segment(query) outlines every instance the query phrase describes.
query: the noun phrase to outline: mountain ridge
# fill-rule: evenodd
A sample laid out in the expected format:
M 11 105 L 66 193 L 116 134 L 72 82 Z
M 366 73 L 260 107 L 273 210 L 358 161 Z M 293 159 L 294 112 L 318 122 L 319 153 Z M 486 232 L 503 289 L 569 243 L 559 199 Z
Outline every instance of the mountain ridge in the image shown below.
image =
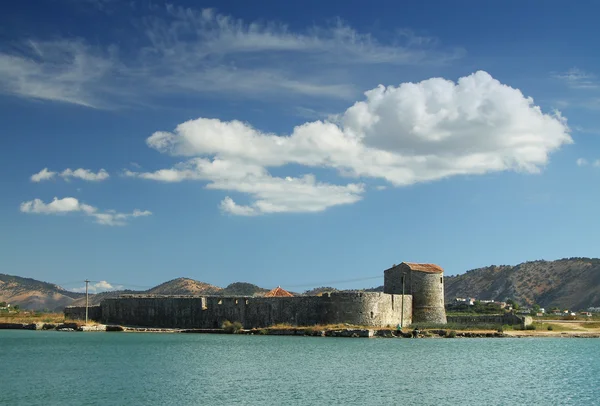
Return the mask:
M 592 306 L 596 307 L 600 306 L 600 258 L 573 257 L 550 261 L 540 260 L 524 262 L 517 265 L 493 265 L 469 270 L 459 275 L 448 276 L 444 278 L 446 303 L 450 303 L 457 297 L 471 297 L 504 301 L 511 298 L 524 305 L 538 304 L 543 307 L 579 310 Z M 85 294 L 66 290 L 58 285 L 29 278 L 0 274 L 0 300 L 19 305 L 23 309 L 61 311 L 67 305 L 85 305 Z M 89 305 L 98 305 L 104 298 L 116 297 L 122 294 L 195 295 L 246 296 L 262 296 L 269 290 L 247 282 L 235 282 L 223 288 L 189 278 L 182 277 L 170 280 L 144 291 L 130 290 L 109 291 L 89 295 Z M 314 295 L 329 291 L 339 291 L 332 287 L 319 287 L 304 292 L 305 295 Z M 371 292 L 383 292 L 383 286 L 360 290 Z

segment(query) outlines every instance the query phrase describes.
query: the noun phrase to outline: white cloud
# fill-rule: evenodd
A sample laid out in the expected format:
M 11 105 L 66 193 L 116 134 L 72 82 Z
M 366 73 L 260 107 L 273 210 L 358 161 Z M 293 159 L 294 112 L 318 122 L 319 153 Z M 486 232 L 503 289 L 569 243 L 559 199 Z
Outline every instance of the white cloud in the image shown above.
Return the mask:
M 581 167 L 582 166 L 584 166 L 588 164 L 587 160 L 583 158 L 578 158 L 576 162 L 577 165 Z
M 596 167 L 600 167 L 600 159 L 597 159 L 599 160 L 595 160 L 593 163 L 593 166 Z
M 0 52 L 0 91 L 7 93 L 24 97 L 65 102 L 90 107 L 96 107 L 96 93 L 102 91 L 100 82 L 114 72 L 115 67 L 112 58 L 106 52 L 103 56 L 98 50 L 92 50 L 89 46 L 78 40 L 46 41 L 35 41 L 29 40 L 24 42 L 18 52 L 11 54 Z
M 71 170 L 70 168 L 65 169 L 60 175 L 63 179 L 67 180 L 70 178 L 77 178 L 88 181 L 100 181 L 105 180 L 109 178 L 108 172 L 101 168 L 97 174 L 87 169 L 80 168 L 75 170 Z
M 59 40 L 24 40 L 10 51 L 0 52 L 0 92 L 28 98 L 57 101 L 98 108 L 112 109 L 124 105 L 149 103 L 149 97 L 170 94 L 209 93 L 218 97 L 274 98 L 300 96 L 351 99 L 357 96 L 357 81 L 364 77 L 361 66 L 443 64 L 461 57 L 463 50 L 440 50 L 436 40 L 418 36 L 404 29 L 388 42 L 382 42 L 369 33 L 359 31 L 339 20 L 328 25 L 293 31 L 277 21 L 258 22 L 245 21 L 207 9 L 198 11 L 169 5 L 160 13 L 153 12 L 133 22 L 138 32 L 119 43 L 102 47 L 82 39 L 67 38 Z M 122 52 L 131 48 L 138 51 Z
M 596 89 L 600 88 L 600 84 L 597 79 L 595 75 L 574 67 L 570 69 L 566 72 L 555 75 L 555 77 L 564 81 L 570 88 L 577 89 Z
M 346 177 L 383 179 L 397 187 L 459 175 L 481 174 L 509 170 L 521 172 L 537 173 L 548 163 L 549 154 L 572 142 L 565 119 L 557 112 L 546 114 L 518 90 L 500 83 L 485 72 L 479 71 L 469 76 L 460 78 L 457 83 L 440 78 L 434 78 L 417 83 L 404 83 L 397 87 L 380 86 L 365 93 L 365 100 L 357 102 L 334 120 L 308 122 L 297 127 L 287 136 L 264 133 L 243 122 L 201 118 L 178 125 L 173 133 L 158 131 L 147 139 L 147 144 L 161 152 L 177 156 L 195 157 L 167 169 L 143 173 L 125 171 L 127 176 L 170 182 L 189 180 L 209 181 L 207 188 L 235 191 L 250 195 L 253 200 L 249 206 L 239 206 L 229 197 L 222 202 L 221 209 L 236 214 L 250 215 L 262 213 L 296 211 L 319 211 L 334 205 L 354 203 L 360 199 L 364 191 L 363 182 L 341 186 L 317 182 L 312 174 L 299 177 L 271 177 L 266 168 L 293 164 L 316 168 L 333 168 Z
M 23 202 L 20 206 L 20 211 L 24 213 L 43 214 L 62 214 L 78 212 L 82 213 L 87 216 L 93 217 L 98 224 L 113 226 L 120 226 L 125 225 L 127 220 L 132 217 L 147 216 L 153 214 L 149 211 L 143 211 L 136 209 L 131 213 L 119 213 L 113 210 L 109 210 L 101 213 L 96 207 L 81 203 L 78 199 L 71 197 L 66 197 L 59 200 L 56 196 L 52 202 L 46 204 L 40 199 L 35 199 L 31 201 Z
M 56 174 L 56 172 L 49 171 L 48 168 L 44 168 L 39 172 L 31 176 L 30 178 L 32 182 L 39 182 L 52 179 Z
M 106 281 L 99 281 L 97 282 L 92 282 L 88 284 L 88 291 L 92 293 L 97 293 L 109 291 L 120 290 L 125 286 L 112 284 Z M 77 288 L 72 289 L 72 291 L 77 292 L 86 292 L 85 284 L 84 286 Z
M 88 181 L 102 181 L 108 179 L 110 176 L 106 170 L 101 169 L 96 173 L 92 172 L 91 170 L 80 168 L 73 170 L 72 171 L 69 167 L 60 173 L 60 176 L 67 181 L 72 178 L 77 178 Z M 49 171 L 48 168 L 44 168 L 39 172 L 31 176 L 31 180 L 34 182 L 38 182 L 52 179 L 58 172 Z

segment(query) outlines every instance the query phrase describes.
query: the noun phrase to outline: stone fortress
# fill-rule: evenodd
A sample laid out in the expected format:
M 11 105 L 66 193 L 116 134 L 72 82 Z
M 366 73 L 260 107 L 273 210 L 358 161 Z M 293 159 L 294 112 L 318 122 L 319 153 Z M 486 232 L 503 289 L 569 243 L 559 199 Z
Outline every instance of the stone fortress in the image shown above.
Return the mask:
M 104 299 L 100 305 L 89 308 L 89 318 L 107 324 L 150 327 L 194 329 L 209 329 L 220 328 L 225 320 L 241 322 L 244 328 L 261 328 L 283 323 L 299 326 L 323 325 L 345 323 L 364 326 L 381 327 L 393 325 L 407 326 L 414 323 L 428 323 L 445 324 L 443 269 L 435 264 L 402 263 L 384 271 L 384 292 L 334 292 L 316 296 L 255 297 L 191 296 L 123 295 L 119 297 Z M 72 319 L 81 319 L 85 317 L 85 307 L 66 307 L 65 316 Z

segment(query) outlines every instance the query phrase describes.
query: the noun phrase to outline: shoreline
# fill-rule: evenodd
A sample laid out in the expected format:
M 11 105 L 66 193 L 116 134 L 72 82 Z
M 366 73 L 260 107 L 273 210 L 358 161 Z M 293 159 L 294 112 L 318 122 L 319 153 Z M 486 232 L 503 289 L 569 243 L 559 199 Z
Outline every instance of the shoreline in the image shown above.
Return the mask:
M 0 323 L 0 330 L 15 330 L 79 332 L 109 332 L 142 333 L 199 334 L 227 334 L 250 335 L 295 336 L 320 337 L 376 338 L 430 338 L 434 339 L 445 338 L 600 338 L 600 331 L 551 331 L 529 330 L 513 330 L 501 332 L 490 330 L 478 330 L 474 329 L 466 330 L 435 329 L 407 330 L 401 331 L 394 329 L 343 328 L 288 327 L 284 328 L 272 327 L 257 329 L 242 329 L 236 332 L 227 331 L 223 329 L 183 329 L 94 324 L 96 325 L 87 325 L 75 322 L 55 323 Z

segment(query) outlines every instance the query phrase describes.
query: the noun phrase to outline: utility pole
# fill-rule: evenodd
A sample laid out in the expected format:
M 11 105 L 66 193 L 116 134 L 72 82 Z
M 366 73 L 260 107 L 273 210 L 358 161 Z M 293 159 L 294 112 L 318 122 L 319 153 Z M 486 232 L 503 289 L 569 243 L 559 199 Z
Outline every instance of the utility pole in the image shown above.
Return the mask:
M 401 318 L 400 327 L 403 328 L 403 324 L 404 318 L 403 319 L 404 309 L 404 303 L 405 285 L 405 274 L 403 274 L 402 277 L 402 288 L 401 307 Z
M 89 304 L 88 293 L 88 285 L 90 281 L 86 279 L 85 282 L 86 286 L 85 290 L 86 294 L 86 303 L 85 316 L 85 320 L 86 326 L 88 323 L 88 308 Z

